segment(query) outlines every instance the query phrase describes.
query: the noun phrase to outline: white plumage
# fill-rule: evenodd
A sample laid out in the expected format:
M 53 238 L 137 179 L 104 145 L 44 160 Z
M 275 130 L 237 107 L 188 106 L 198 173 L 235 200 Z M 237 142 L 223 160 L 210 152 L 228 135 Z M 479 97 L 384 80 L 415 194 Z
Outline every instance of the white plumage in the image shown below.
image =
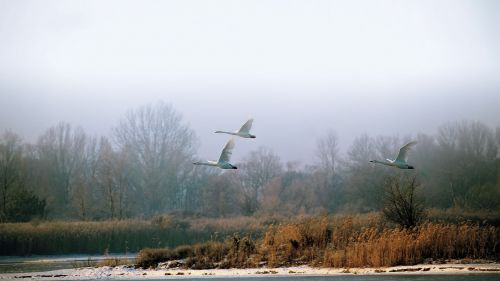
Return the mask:
M 238 131 L 233 132 L 223 131 L 215 131 L 215 133 L 223 133 L 237 136 L 245 138 L 256 138 L 256 136 L 251 134 L 250 133 L 251 128 L 253 123 L 253 118 L 251 118 L 245 122 Z
M 220 156 L 218 161 L 209 161 L 211 160 L 195 162 L 192 164 L 199 165 L 204 165 L 217 167 L 223 169 L 236 169 L 238 168 L 230 163 L 229 164 L 232 153 L 232 151 L 235 145 L 235 141 L 232 137 L 226 144 L 223 149 Z
M 384 161 L 372 160 L 369 162 L 375 163 L 396 167 L 402 169 L 414 169 L 414 167 L 408 164 L 407 161 L 408 156 L 408 152 L 411 148 L 413 146 L 417 143 L 416 141 L 412 141 L 401 147 L 397 156 L 395 160 L 387 159 Z

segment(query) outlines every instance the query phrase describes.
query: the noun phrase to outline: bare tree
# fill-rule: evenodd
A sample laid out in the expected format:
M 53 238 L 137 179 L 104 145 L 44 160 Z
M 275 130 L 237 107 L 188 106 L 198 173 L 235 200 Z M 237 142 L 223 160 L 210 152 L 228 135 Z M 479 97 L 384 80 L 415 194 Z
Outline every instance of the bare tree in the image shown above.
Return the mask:
M 243 192 L 243 206 L 242 206 L 244 214 L 249 215 L 254 213 L 259 207 L 259 201 L 261 188 L 272 179 L 280 175 L 283 169 L 282 164 L 279 157 L 269 149 L 265 147 L 259 147 L 257 150 L 250 152 L 249 156 L 245 159 L 244 163 L 240 164 L 241 168 L 240 179 Z
M 417 194 L 417 189 L 419 185 L 416 180 L 416 176 L 391 176 L 386 178 L 383 214 L 387 219 L 400 225 L 406 228 L 410 228 L 415 226 L 423 219 L 425 212 L 422 199 Z
M 118 165 L 114 152 L 110 143 L 106 138 L 101 138 L 99 146 L 99 154 L 97 168 L 97 183 L 102 190 L 106 203 L 110 219 L 111 218 L 115 218 L 116 212 L 117 191 L 118 187 L 115 170 L 115 165 Z
M 94 216 L 97 211 L 97 204 L 92 204 L 98 200 L 97 196 L 97 187 L 96 176 L 98 164 L 99 151 L 97 140 L 97 138 L 85 136 L 85 140 L 81 148 L 82 150 L 80 155 L 81 157 L 77 164 L 77 168 L 74 173 L 74 177 L 71 197 L 71 201 L 73 208 L 81 219 L 88 219 L 90 216 Z
M 463 121 L 461 122 L 447 123 L 439 128 L 438 137 L 437 135 L 439 157 L 437 158 L 438 166 L 438 174 L 435 180 L 440 182 L 441 186 L 447 186 L 448 196 L 451 200 L 449 207 L 453 206 L 460 207 L 470 207 L 471 203 L 480 190 L 490 186 L 494 186 L 498 172 L 498 161 L 497 163 L 498 148 L 496 143 L 494 131 L 480 122 Z
M 278 213 L 286 216 L 310 213 L 318 213 L 325 210 L 321 203 L 321 197 L 326 195 L 316 192 L 312 192 L 311 189 L 315 188 L 310 173 L 295 171 L 288 171 L 279 176 L 274 178 L 262 188 L 263 197 L 261 205 L 262 212 L 269 214 L 276 214 Z
M 318 162 L 313 171 L 312 170 L 314 183 L 310 188 L 317 187 L 313 189 L 317 194 L 318 198 L 321 198 L 320 202 L 323 207 L 327 209 L 334 210 L 339 203 L 341 197 L 339 180 L 337 177 L 336 167 L 339 161 L 338 156 L 339 156 L 338 147 L 338 139 L 336 134 L 331 130 L 327 135 L 317 141 L 316 156 L 318 158 Z
M 319 164 L 320 168 L 330 175 L 332 178 L 335 173 L 335 170 L 338 159 L 338 138 L 335 132 L 331 131 L 324 137 L 320 138 L 317 142 L 317 148 L 316 155 L 319 160 Z
M 222 174 L 210 176 L 204 186 L 201 195 L 203 199 L 202 204 L 202 210 L 205 215 L 216 217 L 222 217 L 239 213 L 239 208 L 238 199 L 239 191 L 236 185 L 232 181 L 235 179 L 227 173 L 222 173 Z
M 87 136 L 81 128 L 73 130 L 70 124 L 62 122 L 56 126 L 48 129 L 38 140 L 37 146 L 38 156 L 47 177 L 47 185 L 45 188 L 46 195 L 49 199 L 48 201 L 49 207 L 54 211 L 54 214 L 58 216 L 63 214 L 62 210 L 69 208 L 71 200 L 71 196 L 74 190 L 76 176 L 82 164 L 84 157 L 84 152 Z
M 22 148 L 21 138 L 17 135 L 10 131 L 6 131 L 1 135 L 0 142 L 0 181 L 2 196 L 2 215 L 0 216 L 0 220 L 7 215 L 7 201 L 10 191 L 19 180 L 21 172 Z
M 114 219 L 114 218 L 123 219 L 129 209 L 127 205 L 132 202 L 128 202 L 128 196 L 130 185 L 131 187 L 129 169 L 130 161 L 128 161 L 128 153 L 126 149 L 121 151 L 115 151 L 110 142 L 105 136 L 100 138 L 98 152 L 98 157 L 96 162 L 95 181 L 99 189 L 98 193 L 100 198 L 96 198 L 96 201 L 101 201 L 101 205 L 107 214 L 107 217 Z
M 345 192 L 346 202 L 343 207 L 348 211 L 371 211 L 380 209 L 383 193 L 378 187 L 382 185 L 384 175 L 387 174 L 389 169 L 384 167 L 372 167 L 368 161 L 377 158 L 378 154 L 377 144 L 375 140 L 367 135 L 363 135 L 355 139 L 353 143 L 347 152 L 347 157 L 343 163 L 343 168 L 345 180 Z
M 284 211 L 282 199 L 281 197 L 283 192 L 283 188 L 282 181 L 281 177 L 276 177 L 270 181 L 264 186 L 262 191 L 263 195 L 261 206 L 261 210 L 265 213 L 271 215 L 279 214 Z
M 497 145 L 497 152 L 500 152 L 500 126 L 497 126 L 495 132 L 495 137 Z M 500 157 L 499 153 L 498 155 L 497 153 L 497 158 Z
M 114 157 L 115 161 L 114 166 L 114 172 L 116 188 L 118 194 L 117 200 L 117 204 L 118 218 L 121 219 L 129 215 L 130 210 L 132 205 L 130 193 L 131 186 L 133 186 L 133 176 L 131 173 L 130 153 L 126 150 L 123 150 L 115 152 Z
M 176 205 L 176 199 L 179 193 L 182 193 L 183 181 L 187 178 L 185 174 L 187 170 L 192 171 L 192 161 L 195 150 L 195 136 L 192 130 L 182 122 L 181 115 L 174 110 L 172 106 L 161 102 L 154 106 L 150 105 L 128 112 L 126 116 L 114 130 L 114 138 L 120 150 L 129 150 L 128 159 L 132 163 L 135 180 L 133 181 L 137 196 L 143 199 L 143 209 L 146 214 L 151 214 L 174 209 Z

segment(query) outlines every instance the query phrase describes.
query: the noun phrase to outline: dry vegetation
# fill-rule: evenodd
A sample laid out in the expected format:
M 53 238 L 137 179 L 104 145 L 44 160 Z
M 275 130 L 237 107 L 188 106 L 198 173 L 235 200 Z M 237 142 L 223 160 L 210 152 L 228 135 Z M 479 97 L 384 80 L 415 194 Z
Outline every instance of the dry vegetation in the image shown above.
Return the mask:
M 178 266 L 186 268 L 199 269 L 246 267 L 256 267 L 258 261 L 256 253 L 256 249 L 254 240 L 247 236 L 241 237 L 234 235 L 221 242 L 215 241 L 210 241 L 189 246 L 187 245 L 177 247 L 173 249 L 166 248 L 158 249 L 144 249 L 139 252 L 136 263 L 138 267 L 148 268 L 155 267 L 161 262 L 182 260 L 182 262 L 169 263 L 169 267 L 176 267 Z
M 454 216 L 454 211 L 429 210 L 428 220 L 417 227 L 408 229 L 400 228 L 383 220 L 378 213 L 308 217 L 291 220 L 283 217 L 242 217 L 211 219 L 203 218 L 178 218 L 171 216 L 161 216 L 148 221 L 142 220 L 87 222 L 53 222 L 0 224 L 0 251 L 2 255 L 136 252 L 142 249 L 137 257 L 137 265 L 141 267 L 155 267 L 158 263 L 175 260 L 181 261 L 169 265 L 187 268 L 205 268 L 256 267 L 265 264 L 271 267 L 304 264 L 332 267 L 385 266 L 414 264 L 434 260 L 457 259 L 498 259 L 500 255 L 500 229 L 495 223 L 495 215 L 468 214 L 463 212 L 461 219 Z M 106 260 L 102 264 L 117 265 L 128 261 Z
M 96 266 L 100 267 L 104 266 L 108 266 L 113 267 L 121 265 L 130 265 L 134 262 L 126 258 L 110 257 L 109 257 L 97 262 Z
M 176 218 L 172 216 L 160 216 L 150 220 L 133 220 L 88 222 L 84 221 L 74 222 L 61 221 L 49 222 L 15 223 L 6 223 L 0 224 L 0 255 L 62 254 L 75 253 L 101 254 L 106 252 L 113 253 L 136 252 L 146 247 L 174 247 L 181 245 L 212 240 L 216 241 L 236 232 L 252 236 L 259 236 L 265 228 L 263 224 L 268 223 L 265 219 L 250 218 L 238 219 Z
M 432 208 L 427 211 L 427 218 L 429 221 L 443 223 L 458 223 L 466 221 L 469 222 L 477 223 L 481 225 L 489 225 L 500 226 L 500 210 L 471 210 L 456 208 L 444 209 L 440 209 Z
M 342 267 L 358 267 L 369 266 L 373 267 L 417 264 L 423 262 L 427 259 L 457 259 L 470 258 L 474 259 L 498 257 L 499 251 L 498 239 L 500 231 L 494 227 L 481 227 L 475 224 L 464 223 L 456 225 L 445 224 L 426 223 L 412 229 L 385 229 L 379 232 L 374 228 L 367 228 L 349 237 L 347 243 L 344 238 L 336 243 L 346 243 L 346 247 L 339 248 L 334 246 L 326 249 L 323 255 L 323 262 L 325 266 Z M 332 245 L 336 241 L 332 239 Z
M 373 214 L 363 216 L 331 217 L 325 216 L 313 218 L 305 218 L 296 223 L 284 223 L 268 227 L 261 239 L 256 241 L 249 237 L 241 237 L 234 235 L 221 242 L 212 241 L 192 246 L 184 246 L 173 249 L 143 249 L 137 257 L 137 265 L 141 267 L 155 267 L 158 263 L 173 260 L 182 260 L 170 265 L 196 269 L 208 268 L 253 267 L 263 264 L 272 267 L 306 264 L 317 266 L 334 267 L 374 267 L 416 264 L 432 260 L 461 259 L 495 259 L 500 257 L 500 228 L 492 226 L 481 226 L 477 223 L 465 222 L 456 224 L 427 222 L 410 229 L 405 229 L 386 224 Z

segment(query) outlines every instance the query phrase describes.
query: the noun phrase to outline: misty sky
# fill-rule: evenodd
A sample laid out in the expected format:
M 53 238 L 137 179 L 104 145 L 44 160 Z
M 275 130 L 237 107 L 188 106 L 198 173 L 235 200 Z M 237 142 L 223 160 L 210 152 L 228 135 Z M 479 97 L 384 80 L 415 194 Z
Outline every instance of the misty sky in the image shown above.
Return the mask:
M 202 158 L 216 159 L 227 139 L 225 135 L 212 134 L 214 130 L 236 130 L 250 115 L 255 118 L 253 131 L 258 137 L 254 140 L 239 139 L 233 155 L 235 162 L 260 145 L 268 146 L 286 161 L 312 161 L 316 139 L 330 130 L 337 131 L 343 151 L 359 134 L 412 136 L 418 132 L 435 133 L 438 126 L 445 122 L 465 119 L 480 120 L 493 127 L 500 126 L 500 1 L 175 1 L 0 1 L 0 130 L 11 128 L 29 141 L 34 141 L 43 131 L 61 121 L 81 126 L 90 134 L 108 135 L 128 109 L 162 100 L 172 104 L 196 132 L 201 143 L 199 153 Z

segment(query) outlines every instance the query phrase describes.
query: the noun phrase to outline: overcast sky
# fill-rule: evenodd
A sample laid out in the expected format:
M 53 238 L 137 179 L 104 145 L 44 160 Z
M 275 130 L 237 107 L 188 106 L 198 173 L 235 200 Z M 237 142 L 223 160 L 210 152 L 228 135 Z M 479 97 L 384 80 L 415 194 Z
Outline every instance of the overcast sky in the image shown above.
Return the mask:
M 480 120 L 493 127 L 500 125 L 500 1 L 232 1 L 0 1 L 0 130 L 11 128 L 29 141 L 34 141 L 43 131 L 63 120 L 81 126 L 90 134 L 107 135 L 128 109 L 162 100 L 172 104 L 196 132 L 201 142 L 199 153 L 202 158 L 216 159 L 227 138 L 225 135 L 212 134 L 214 130 L 236 130 L 250 115 L 255 118 L 253 132 L 258 136 L 256 140 L 239 139 L 233 154 L 236 162 L 261 144 L 270 147 L 285 161 L 311 161 L 317 139 L 330 130 L 337 131 L 343 151 L 358 135 L 414 135 L 418 132 L 434 133 L 439 125 L 445 122 L 465 119 Z

